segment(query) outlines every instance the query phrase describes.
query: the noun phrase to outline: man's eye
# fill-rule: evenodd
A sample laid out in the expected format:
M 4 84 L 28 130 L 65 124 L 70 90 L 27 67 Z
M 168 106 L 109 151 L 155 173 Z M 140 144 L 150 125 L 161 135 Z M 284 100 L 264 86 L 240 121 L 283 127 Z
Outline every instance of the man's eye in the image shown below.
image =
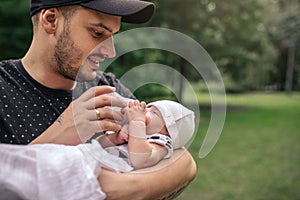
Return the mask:
M 92 31 L 94 36 L 97 37 L 102 37 L 103 36 L 103 32 L 99 32 L 95 30 Z

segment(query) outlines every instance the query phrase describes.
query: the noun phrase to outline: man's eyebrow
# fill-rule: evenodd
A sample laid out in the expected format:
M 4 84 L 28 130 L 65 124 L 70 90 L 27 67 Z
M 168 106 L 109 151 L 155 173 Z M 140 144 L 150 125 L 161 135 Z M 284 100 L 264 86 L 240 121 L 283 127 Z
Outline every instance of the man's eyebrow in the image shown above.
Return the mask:
M 91 23 L 91 25 L 96 26 L 103 28 L 112 33 L 113 33 L 113 30 L 102 23 Z

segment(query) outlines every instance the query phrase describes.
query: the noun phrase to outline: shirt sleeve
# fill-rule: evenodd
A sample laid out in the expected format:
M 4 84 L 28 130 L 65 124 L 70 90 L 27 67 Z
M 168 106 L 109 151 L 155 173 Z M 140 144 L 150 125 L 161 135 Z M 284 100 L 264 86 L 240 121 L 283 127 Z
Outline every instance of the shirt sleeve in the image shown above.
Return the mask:
M 49 144 L 24 146 L 26 145 L 16 145 L 0 144 L 0 150 L 1 154 L 0 161 L 1 165 L 0 172 L 0 188 L 1 198 L 8 199 L 43 199 L 47 200 L 58 199 L 105 199 L 105 195 L 100 187 L 94 170 L 91 166 L 87 165 L 84 156 L 75 146 L 69 146 Z M 100 173 L 100 168 L 97 172 Z

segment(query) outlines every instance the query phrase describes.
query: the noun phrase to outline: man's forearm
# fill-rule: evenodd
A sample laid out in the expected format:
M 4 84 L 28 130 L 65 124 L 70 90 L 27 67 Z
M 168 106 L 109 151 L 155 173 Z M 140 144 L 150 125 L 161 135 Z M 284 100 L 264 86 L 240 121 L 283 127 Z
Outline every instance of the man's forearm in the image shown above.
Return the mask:
M 121 200 L 144 199 L 154 200 L 163 199 L 171 199 L 179 195 L 183 190 L 196 176 L 196 165 L 192 157 L 188 151 L 184 150 L 176 150 L 171 158 L 162 161 L 153 167 L 135 171 L 128 173 L 120 174 L 105 170 L 101 170 L 101 174 L 97 177 L 102 189 L 106 194 L 108 200 L 114 200 L 123 199 Z
M 187 150 L 175 150 L 173 155 L 170 159 L 162 160 L 168 162 L 164 163 L 161 163 L 154 167 L 160 168 L 160 164 L 162 164 L 166 166 L 156 173 L 152 173 L 154 174 L 148 177 L 150 177 L 149 183 L 151 188 L 148 194 L 145 199 L 153 200 L 154 199 L 164 199 L 162 200 L 172 199 L 179 195 L 188 184 L 195 178 L 196 174 L 197 168 L 196 164 L 191 155 Z M 149 184 L 146 184 L 146 187 L 149 187 Z

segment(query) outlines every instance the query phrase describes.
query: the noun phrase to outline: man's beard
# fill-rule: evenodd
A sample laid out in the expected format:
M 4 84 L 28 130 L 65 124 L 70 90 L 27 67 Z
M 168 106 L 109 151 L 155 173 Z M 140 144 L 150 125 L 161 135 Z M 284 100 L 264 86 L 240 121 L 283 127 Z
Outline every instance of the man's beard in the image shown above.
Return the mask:
M 78 64 L 83 54 L 82 52 L 75 44 L 71 39 L 68 30 L 64 29 L 64 31 L 60 34 L 59 38 L 55 47 L 55 51 L 54 56 L 56 65 L 55 67 L 56 69 L 59 73 L 60 74 L 66 78 L 74 81 L 78 79 L 77 75 L 80 70 L 78 69 L 80 68 Z M 77 66 L 79 67 L 72 67 L 74 66 L 78 65 Z

